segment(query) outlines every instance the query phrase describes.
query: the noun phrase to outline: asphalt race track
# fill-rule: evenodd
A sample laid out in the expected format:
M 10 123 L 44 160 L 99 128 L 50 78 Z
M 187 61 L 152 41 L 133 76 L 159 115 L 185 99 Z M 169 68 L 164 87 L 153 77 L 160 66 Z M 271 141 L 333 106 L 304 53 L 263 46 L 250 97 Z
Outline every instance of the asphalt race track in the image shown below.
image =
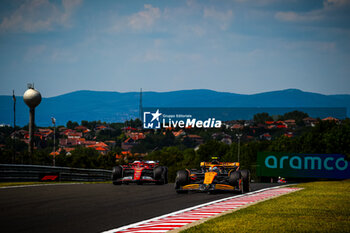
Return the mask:
M 148 219 L 193 206 L 215 200 L 227 197 L 236 194 L 228 193 L 222 193 L 210 195 L 203 193 L 178 194 L 174 191 L 173 184 L 160 186 L 156 185 L 129 185 L 115 186 L 111 184 L 70 184 L 65 185 L 56 185 L 0 189 L 0 232 L 33 232 L 38 233 L 73 232 L 96 233 Z M 252 191 L 277 185 L 279 184 L 272 184 L 252 183 Z

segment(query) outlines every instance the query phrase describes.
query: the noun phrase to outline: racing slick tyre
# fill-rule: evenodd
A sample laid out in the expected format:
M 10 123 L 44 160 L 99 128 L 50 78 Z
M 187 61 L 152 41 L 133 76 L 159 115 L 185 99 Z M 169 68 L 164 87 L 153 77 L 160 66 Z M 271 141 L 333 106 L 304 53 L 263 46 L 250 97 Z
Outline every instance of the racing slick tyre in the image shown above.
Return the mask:
M 167 184 L 168 182 L 168 168 L 164 166 L 163 169 L 162 178 L 164 182 L 164 184 Z
M 163 170 L 161 166 L 159 166 L 153 169 L 155 170 L 153 171 L 154 175 L 154 179 L 156 180 L 160 180 L 161 178 L 162 172 Z
M 122 176 L 123 170 L 121 166 L 115 166 L 117 167 L 113 167 L 112 174 L 112 181 L 114 185 L 119 185 L 123 182 L 120 181 L 116 181 L 121 178 L 122 178 Z
M 230 173 L 228 181 L 230 185 L 235 187 L 239 186 L 239 180 L 241 179 L 241 175 L 240 171 L 235 171 Z
M 181 186 L 187 185 L 189 182 L 189 176 L 187 171 L 185 170 L 179 170 L 177 173 L 177 175 L 175 181 L 175 188 L 177 193 L 186 193 L 189 191 L 185 190 L 180 190 Z
M 154 168 L 154 179 L 157 180 L 156 183 L 157 185 L 161 185 L 166 184 L 167 178 L 165 178 L 165 174 L 167 174 L 167 170 L 166 167 L 161 166 Z
M 245 193 L 250 191 L 250 174 L 249 170 L 245 169 L 240 171 L 242 179 L 243 185 L 243 192 Z

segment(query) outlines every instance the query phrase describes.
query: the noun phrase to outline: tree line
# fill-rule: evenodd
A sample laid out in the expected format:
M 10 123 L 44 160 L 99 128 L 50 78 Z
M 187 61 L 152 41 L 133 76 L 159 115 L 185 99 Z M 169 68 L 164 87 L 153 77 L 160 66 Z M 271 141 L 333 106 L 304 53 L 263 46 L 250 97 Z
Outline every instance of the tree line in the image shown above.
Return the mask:
M 154 160 L 158 160 L 163 165 L 168 166 L 170 179 L 173 180 L 177 170 L 187 168 L 198 168 L 201 161 L 208 161 L 214 156 L 221 157 L 221 161 L 238 161 L 238 144 L 235 140 L 229 145 L 219 141 L 220 138 L 212 138 L 213 133 L 218 133 L 222 132 L 234 136 L 235 132 L 228 129 L 223 128 L 210 130 L 190 129 L 183 130 L 188 134 L 197 134 L 203 138 L 204 143 L 198 147 L 195 141 L 189 138 L 175 137 L 172 132 L 167 130 L 157 131 L 148 130 L 148 136 L 132 149 L 132 153 L 149 153 L 146 157 L 141 159 Z M 276 136 L 274 140 L 270 141 L 250 141 L 242 140 L 240 147 L 240 156 L 239 161 L 243 168 L 247 168 L 251 170 L 254 178 L 256 169 L 257 153 L 262 151 L 297 153 L 338 154 L 345 154 L 348 160 L 350 159 L 350 119 L 347 118 L 339 124 L 333 121 L 323 121 L 319 120 L 315 127 L 304 127 L 297 137 Z M 64 150 L 55 158 L 56 162 L 56 166 L 110 169 L 117 164 L 124 164 L 140 157 L 130 157 L 125 160 L 116 160 L 115 154 L 121 152 L 120 143 L 125 139 L 125 135 L 121 129 L 127 124 L 113 123 L 108 126 L 113 130 L 102 131 L 94 136 L 99 140 L 115 139 L 117 144 L 107 155 L 103 155 L 91 148 L 78 147 L 73 151 L 67 154 Z M 13 140 L 9 136 L 13 130 L 11 127 L 2 127 L 0 130 L 0 143 L 8 147 L 0 149 L 0 163 L 10 163 L 52 165 L 53 161 L 52 151 L 53 145 L 53 141 L 49 140 L 45 148 L 35 151 L 31 158 L 27 151 L 27 144 L 19 140 Z M 82 122 L 82 124 L 88 127 L 94 127 L 102 122 Z M 141 122 L 138 120 L 127 122 L 132 127 L 139 127 Z M 256 119 L 266 117 L 266 114 L 256 116 Z M 300 119 L 305 116 L 296 112 Z M 72 123 L 66 124 L 72 127 L 77 124 Z M 247 129 L 244 129 L 241 131 L 244 135 Z M 16 153 L 13 152 L 16 147 Z

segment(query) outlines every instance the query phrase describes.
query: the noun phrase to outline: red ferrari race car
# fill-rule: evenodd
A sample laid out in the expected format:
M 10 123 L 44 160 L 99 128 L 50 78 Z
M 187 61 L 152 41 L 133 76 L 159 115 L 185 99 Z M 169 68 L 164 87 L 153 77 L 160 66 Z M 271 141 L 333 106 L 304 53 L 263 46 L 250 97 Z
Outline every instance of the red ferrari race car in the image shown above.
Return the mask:
M 164 166 L 159 166 L 159 163 L 152 161 L 135 161 L 127 165 L 119 166 L 114 167 L 112 173 L 112 181 L 114 185 L 127 184 L 131 183 L 135 183 L 140 185 L 144 183 L 153 183 L 161 185 L 168 183 L 168 168 Z

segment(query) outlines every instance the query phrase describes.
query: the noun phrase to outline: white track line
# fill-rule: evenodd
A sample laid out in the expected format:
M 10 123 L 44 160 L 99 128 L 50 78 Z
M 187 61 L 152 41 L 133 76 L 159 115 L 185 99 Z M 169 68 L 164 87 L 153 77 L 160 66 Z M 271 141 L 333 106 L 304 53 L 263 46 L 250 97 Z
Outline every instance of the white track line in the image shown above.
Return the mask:
M 266 191 L 276 189 L 278 189 L 282 187 L 286 187 L 292 185 L 290 184 L 286 185 L 284 185 L 267 188 L 248 193 L 230 197 L 225 198 L 210 202 L 202 204 L 192 207 L 177 211 L 167 214 L 150 219 L 149 219 L 135 223 L 117 228 L 109 230 L 102 232 L 103 233 L 114 233 L 120 231 L 127 230 L 127 229 L 142 225 L 147 223 L 156 221 L 164 218 L 169 217 L 182 213 L 186 212 L 206 206 L 221 202 L 228 200 L 234 199 L 246 196 L 255 196 L 260 193 Z M 245 204 L 249 204 L 249 202 L 243 201 L 245 202 L 241 202 L 242 206 Z M 165 232 L 169 230 L 163 231 L 165 230 L 161 231 L 152 231 L 153 232 Z M 240 207 L 236 205 L 235 205 L 235 207 Z M 138 231 L 136 232 L 140 232 L 142 231 Z

